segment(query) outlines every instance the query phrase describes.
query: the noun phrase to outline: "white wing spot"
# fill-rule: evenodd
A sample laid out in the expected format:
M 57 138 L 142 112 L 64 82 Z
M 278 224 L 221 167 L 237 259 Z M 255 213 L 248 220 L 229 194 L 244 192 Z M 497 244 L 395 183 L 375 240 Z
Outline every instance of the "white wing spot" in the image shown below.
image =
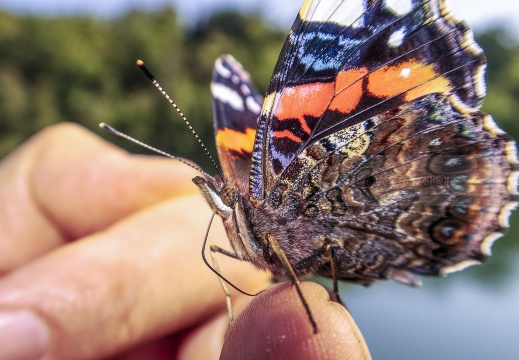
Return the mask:
M 447 275 L 454 272 L 460 271 L 468 267 L 475 265 L 479 265 L 480 261 L 475 260 L 471 259 L 467 259 L 455 264 L 443 267 L 440 271 L 440 275 L 443 276 Z
M 411 73 L 411 69 L 409 68 L 406 68 L 402 69 L 402 70 L 400 74 L 401 77 L 407 78 L 409 77 Z
M 217 83 L 212 83 L 211 86 L 212 97 L 222 102 L 227 104 L 237 111 L 244 111 L 244 103 L 243 99 L 237 92 L 230 88 L 224 85 Z
M 252 112 L 256 114 L 260 114 L 261 110 L 261 105 L 251 96 L 247 96 L 246 101 L 246 105 L 248 109 Z
M 485 129 L 492 133 L 492 134 L 500 136 L 505 134 L 505 132 L 501 129 L 498 126 L 490 115 L 486 115 L 483 120 L 483 122 Z
M 231 75 L 231 71 L 223 66 L 222 59 L 220 59 L 220 58 L 216 60 L 215 65 L 215 69 L 217 73 L 221 76 L 225 78 L 229 78 Z
M 486 64 L 485 65 L 479 66 L 476 71 L 473 78 L 476 95 L 481 97 L 485 96 L 486 92 L 485 76 Z
M 515 141 L 508 141 L 506 144 L 506 156 L 508 161 L 512 164 L 519 164 L 519 162 L 517 152 L 517 147 Z
M 483 255 L 487 256 L 491 256 L 491 249 L 494 242 L 498 239 L 504 235 L 501 233 L 495 232 L 486 236 L 482 243 L 480 248 Z
M 499 225 L 503 228 L 509 228 L 510 226 L 509 219 L 512 211 L 516 209 L 518 204 L 517 202 L 511 201 L 513 202 L 509 202 L 502 208 L 498 217 Z
M 519 172 L 515 171 L 513 171 L 509 176 L 507 180 L 507 188 L 508 192 L 512 195 L 519 195 L 519 193 L 517 189 L 519 177 Z
M 430 142 L 430 146 L 438 146 L 442 144 L 442 140 L 441 142 L 440 138 L 436 138 L 434 139 Z
M 392 33 L 389 38 L 388 42 L 388 46 L 395 48 L 397 48 L 402 45 L 403 42 L 406 34 L 405 33 L 405 27 L 402 28 Z
M 412 0 L 385 0 L 385 6 L 392 12 L 398 16 L 403 16 L 407 14 L 411 11 L 413 7 L 412 4 Z
M 239 84 L 241 82 L 240 77 L 234 74 L 231 79 L 235 84 Z
M 315 1 L 311 3 L 306 2 L 303 6 L 304 10 L 302 13 L 304 21 L 331 22 L 344 26 L 357 28 L 364 25 L 363 15 L 366 10 L 363 0 L 351 0 L 347 1 Z
M 242 84 L 240 88 L 242 92 L 245 96 L 247 96 L 251 94 L 251 90 L 249 88 L 246 84 Z

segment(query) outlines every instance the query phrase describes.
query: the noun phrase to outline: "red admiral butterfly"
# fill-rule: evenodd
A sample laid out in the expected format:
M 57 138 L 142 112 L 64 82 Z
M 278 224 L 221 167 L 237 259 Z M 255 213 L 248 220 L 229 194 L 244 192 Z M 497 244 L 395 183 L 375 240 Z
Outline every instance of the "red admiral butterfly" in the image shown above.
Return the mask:
M 421 284 L 413 275 L 444 275 L 481 262 L 490 253 L 491 245 L 507 228 L 510 211 L 516 206 L 518 167 L 515 143 L 495 124 L 490 116 L 479 111 L 485 94 L 484 74 L 486 59 L 465 22 L 455 19 L 442 0 L 355 0 L 333 1 L 305 0 L 280 54 L 265 100 L 261 98 L 244 69 L 229 55 L 216 60 L 212 84 L 215 136 L 224 178 L 198 177 L 193 179 L 216 214 L 222 217 L 234 254 L 214 246 L 210 249 L 248 262 L 277 276 L 290 278 L 298 291 L 315 331 L 317 327 L 299 287 L 298 277 L 310 274 L 333 278 L 335 293 L 338 279 L 366 285 L 380 279 L 391 279 L 413 286 Z
M 492 243 L 506 231 L 510 213 L 519 200 L 517 185 L 519 168 L 514 141 L 498 128 L 489 115 L 480 112 L 485 90 L 484 75 L 486 59 L 467 25 L 453 16 L 442 0 L 305 0 L 283 47 L 264 101 L 240 64 L 229 55 L 216 60 L 212 84 L 215 136 L 223 177 L 197 177 L 193 179 L 214 212 L 222 218 L 234 253 L 212 245 L 211 254 L 218 252 L 248 262 L 277 276 L 289 278 L 295 286 L 316 333 L 317 326 L 299 286 L 299 276 L 317 275 L 333 278 L 335 296 L 339 302 L 337 282 L 343 280 L 365 285 L 381 279 L 392 279 L 411 286 L 421 284 L 414 275 L 444 275 L 481 262 L 490 255 Z M 141 62 L 140 67 L 153 79 Z

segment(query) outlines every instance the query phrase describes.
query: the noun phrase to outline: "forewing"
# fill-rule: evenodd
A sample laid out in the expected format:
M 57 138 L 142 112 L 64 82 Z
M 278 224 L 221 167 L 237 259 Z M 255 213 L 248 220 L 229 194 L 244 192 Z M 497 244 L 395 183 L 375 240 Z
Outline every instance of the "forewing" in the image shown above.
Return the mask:
M 476 111 L 480 107 L 485 91 L 483 79 L 485 59 L 481 50 L 472 40 L 472 32 L 461 22 L 454 19 L 441 0 L 402 0 L 368 1 L 358 0 L 328 1 L 306 0 L 299 12 L 279 59 L 264 103 L 254 146 L 250 188 L 253 199 L 262 199 L 270 192 L 282 173 L 301 151 L 321 138 L 388 110 L 431 93 L 446 94 L 458 112 Z
M 249 75 L 237 61 L 231 55 L 225 55 L 216 60 L 211 87 L 213 102 L 213 118 L 217 150 L 224 177 L 228 181 L 238 185 L 247 184 L 250 172 L 252 148 L 257 127 L 257 123 L 263 99 L 254 86 Z

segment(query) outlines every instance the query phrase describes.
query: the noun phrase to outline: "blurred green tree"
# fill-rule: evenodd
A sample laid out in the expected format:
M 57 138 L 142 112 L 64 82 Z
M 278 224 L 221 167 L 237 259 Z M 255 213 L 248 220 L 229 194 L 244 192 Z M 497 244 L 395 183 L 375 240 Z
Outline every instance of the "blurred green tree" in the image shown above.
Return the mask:
M 214 60 L 224 53 L 234 54 L 248 68 L 253 70 L 253 77 L 261 79 L 260 88 L 265 90 L 285 36 L 283 32 L 270 27 L 258 16 L 228 12 L 220 13 L 200 22 L 192 28 L 186 28 L 179 22 L 174 8 L 168 8 L 155 12 L 132 11 L 120 18 L 107 20 L 85 17 L 49 17 L 18 16 L 0 11 L 0 150 L 2 157 L 37 131 L 50 124 L 62 121 L 72 121 L 98 132 L 99 122 L 106 122 L 139 139 L 171 153 L 192 159 L 211 172 L 208 161 L 192 135 L 170 106 L 153 88 L 147 79 L 140 74 L 134 62 L 138 57 L 143 59 L 182 109 L 209 148 L 214 147 L 211 110 L 210 81 Z M 135 145 L 111 138 L 115 142 L 132 152 L 144 152 Z

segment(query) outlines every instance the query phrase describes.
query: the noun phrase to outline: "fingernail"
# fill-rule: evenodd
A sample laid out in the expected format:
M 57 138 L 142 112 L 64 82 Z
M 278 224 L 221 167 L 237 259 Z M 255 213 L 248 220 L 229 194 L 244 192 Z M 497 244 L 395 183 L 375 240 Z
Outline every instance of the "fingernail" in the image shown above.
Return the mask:
M 15 312 L 0 312 L 0 360 L 14 359 L 23 360 L 34 360 L 42 358 L 46 351 L 48 343 L 48 330 L 44 323 L 32 313 L 28 311 L 17 311 Z

